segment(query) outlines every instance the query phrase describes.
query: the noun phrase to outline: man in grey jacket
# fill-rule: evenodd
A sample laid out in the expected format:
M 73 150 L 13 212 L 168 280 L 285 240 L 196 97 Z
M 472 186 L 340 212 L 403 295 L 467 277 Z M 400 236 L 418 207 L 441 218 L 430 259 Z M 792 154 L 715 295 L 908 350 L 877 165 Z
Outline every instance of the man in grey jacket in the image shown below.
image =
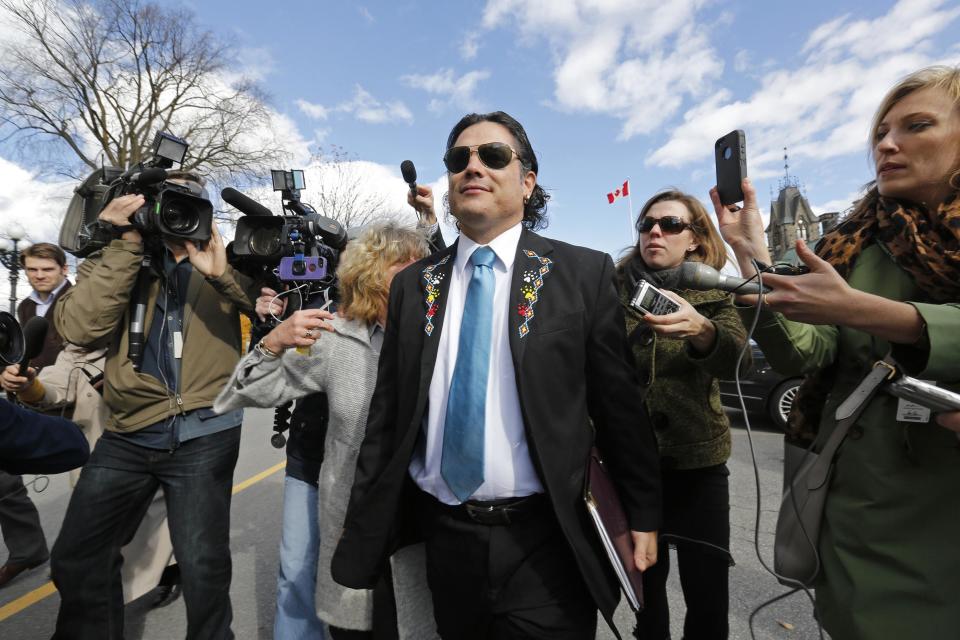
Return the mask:
M 146 203 L 141 195 L 128 195 L 116 198 L 100 213 L 100 220 L 118 228 L 119 238 L 80 265 L 77 282 L 58 305 L 54 320 L 64 339 L 88 348 L 101 344 L 107 347 L 104 397 L 112 415 L 73 493 L 51 560 L 52 576 L 62 598 L 54 638 L 120 638 L 124 634 L 119 549 L 130 540 L 158 488 L 164 491 L 174 552 L 182 572 L 188 638 L 231 638 L 229 519 L 232 476 L 239 450 L 241 411 L 216 416 L 212 409 L 213 400 L 230 376 L 240 352 L 239 312 L 252 313 L 259 286 L 227 265 L 226 249 L 215 227 L 205 247 L 167 237 L 155 254 L 147 287 L 142 366 L 137 371 L 128 357 L 131 296 L 145 254 L 143 237 L 128 221 L 131 215 Z

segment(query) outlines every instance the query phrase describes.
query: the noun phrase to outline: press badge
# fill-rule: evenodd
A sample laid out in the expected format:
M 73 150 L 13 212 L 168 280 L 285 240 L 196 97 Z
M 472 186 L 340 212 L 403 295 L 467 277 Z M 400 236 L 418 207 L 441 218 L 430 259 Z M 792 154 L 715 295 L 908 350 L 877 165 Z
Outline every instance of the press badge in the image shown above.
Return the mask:
M 901 422 L 922 423 L 926 423 L 930 421 L 932 411 L 924 406 L 901 398 L 898 400 L 897 413 L 897 421 Z
M 173 345 L 174 355 L 175 359 L 182 359 L 183 343 L 183 334 L 179 331 L 174 331 L 173 334 Z

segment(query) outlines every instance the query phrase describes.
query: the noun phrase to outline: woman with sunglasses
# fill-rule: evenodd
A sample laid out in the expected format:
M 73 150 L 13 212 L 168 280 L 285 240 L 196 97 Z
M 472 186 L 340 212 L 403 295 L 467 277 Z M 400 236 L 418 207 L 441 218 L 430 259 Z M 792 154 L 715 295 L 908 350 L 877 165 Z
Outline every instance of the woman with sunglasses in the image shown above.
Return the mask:
M 697 291 L 679 289 L 680 268 L 685 261 L 699 261 L 720 270 L 727 261 L 723 242 L 701 203 L 694 197 L 672 189 L 655 195 L 643 205 L 636 225 L 639 240 L 617 267 L 619 294 L 625 310 L 627 331 L 659 447 L 663 490 L 663 523 L 660 540 L 676 548 L 681 586 L 687 607 L 684 629 L 685 638 L 726 638 L 728 634 L 729 506 L 728 470 L 725 464 L 731 449 L 729 422 L 722 409 L 717 379 L 733 377 L 735 363 L 745 341 L 745 331 L 729 295 L 717 290 Z M 669 553 L 661 553 L 658 563 L 643 573 L 645 607 L 637 616 L 636 637 L 646 639 L 671 638 L 666 586 L 669 569 Z M 653 284 L 681 307 L 677 312 L 658 316 L 642 313 L 629 304 L 640 279 Z
M 872 120 L 870 148 L 876 179 L 848 217 L 820 240 L 815 252 L 799 241 L 796 252 L 811 273 L 795 276 L 763 275 L 772 291 L 765 294 L 755 335 L 771 365 L 783 374 L 807 374 L 794 403 L 788 427 L 788 440 L 813 443 L 818 452 L 835 430 L 837 407 L 854 393 L 874 364 L 889 352 L 907 373 L 955 390 L 960 377 L 960 97 L 960 67 L 930 67 L 907 76 L 886 94 Z M 960 427 L 957 416 L 916 415 L 895 398 L 881 391 L 869 398 L 836 454 L 817 545 L 820 566 L 816 581 L 816 616 L 832 637 L 845 639 L 957 637 L 960 620 L 960 511 L 957 494 L 960 484 L 960 448 L 951 426 Z M 722 233 L 746 276 L 755 273 L 753 259 L 770 264 L 755 190 L 744 181 L 745 207 L 722 206 L 714 189 L 711 193 Z M 755 303 L 755 296 L 745 296 L 744 303 Z

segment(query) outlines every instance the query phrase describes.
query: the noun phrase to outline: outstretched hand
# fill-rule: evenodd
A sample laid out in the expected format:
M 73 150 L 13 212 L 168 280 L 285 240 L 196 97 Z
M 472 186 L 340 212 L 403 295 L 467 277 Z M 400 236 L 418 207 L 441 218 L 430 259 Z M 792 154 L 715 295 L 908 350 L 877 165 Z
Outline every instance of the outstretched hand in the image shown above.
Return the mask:
M 296 311 L 264 337 L 263 344 L 270 352 L 279 353 L 291 347 L 310 347 L 319 337 L 321 331 L 334 331 L 333 327 L 328 321 L 333 319 L 334 315 L 328 311 L 320 309 L 309 309 Z
M 19 375 L 20 365 L 14 364 L 6 367 L 0 375 L 0 385 L 5 390 L 12 393 L 18 393 L 30 387 L 37 375 L 37 370 L 32 367 L 28 367 L 24 375 Z
M 407 203 L 414 208 L 417 213 L 420 224 L 424 226 L 431 226 L 437 222 L 434 207 L 434 201 L 432 188 L 426 185 L 422 185 L 418 184 L 416 196 L 412 192 L 408 190 L 407 195 Z
M 667 338 L 689 340 L 697 351 L 703 353 L 708 351 L 713 344 L 715 337 L 715 328 L 712 322 L 700 313 L 687 301 L 673 291 L 662 290 L 663 294 L 676 302 L 680 307 L 678 311 L 668 314 L 661 315 L 645 314 L 643 319 L 657 334 Z
M 747 177 L 742 182 L 742 189 L 744 193 L 744 205 L 741 209 L 738 205 L 723 205 L 720 201 L 718 189 L 715 185 L 709 192 L 717 218 L 719 231 L 725 242 L 731 246 L 741 264 L 741 271 L 744 272 L 744 264 L 752 258 L 767 263 L 771 262 L 766 243 L 766 237 L 754 187 Z
M 813 324 L 847 324 L 845 313 L 848 307 L 845 303 L 852 291 L 849 285 L 830 264 L 817 256 L 802 239 L 796 242 L 796 252 L 801 261 L 810 269 L 809 273 L 795 276 L 763 274 L 763 283 L 771 287 L 772 291 L 764 295 L 765 302 L 772 309 L 781 313 L 791 320 Z

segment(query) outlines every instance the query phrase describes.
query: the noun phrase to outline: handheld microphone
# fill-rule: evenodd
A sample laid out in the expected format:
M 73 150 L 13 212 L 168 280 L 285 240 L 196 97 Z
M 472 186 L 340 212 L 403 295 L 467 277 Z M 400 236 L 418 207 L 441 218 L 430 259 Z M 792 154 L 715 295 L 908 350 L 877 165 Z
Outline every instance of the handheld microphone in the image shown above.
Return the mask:
M 267 208 L 254 200 L 233 188 L 227 187 L 221 191 L 221 198 L 228 203 L 246 215 L 255 216 L 273 216 L 272 212 Z
M 742 294 L 754 294 L 770 292 L 771 288 L 765 285 L 762 290 L 756 282 L 737 277 L 724 274 L 703 263 L 693 261 L 683 262 L 681 268 L 679 285 L 684 288 L 696 290 L 706 290 L 715 289 Z
M 409 160 L 404 160 L 400 166 L 401 171 L 404 181 L 409 185 L 411 193 L 415 198 L 417 194 L 417 173 L 413 162 Z
M 43 351 L 44 343 L 49 326 L 49 322 L 45 317 L 39 316 L 34 316 L 27 321 L 23 327 L 24 343 L 25 347 L 23 356 L 19 363 L 19 376 L 25 376 L 30 360 L 37 357 Z

